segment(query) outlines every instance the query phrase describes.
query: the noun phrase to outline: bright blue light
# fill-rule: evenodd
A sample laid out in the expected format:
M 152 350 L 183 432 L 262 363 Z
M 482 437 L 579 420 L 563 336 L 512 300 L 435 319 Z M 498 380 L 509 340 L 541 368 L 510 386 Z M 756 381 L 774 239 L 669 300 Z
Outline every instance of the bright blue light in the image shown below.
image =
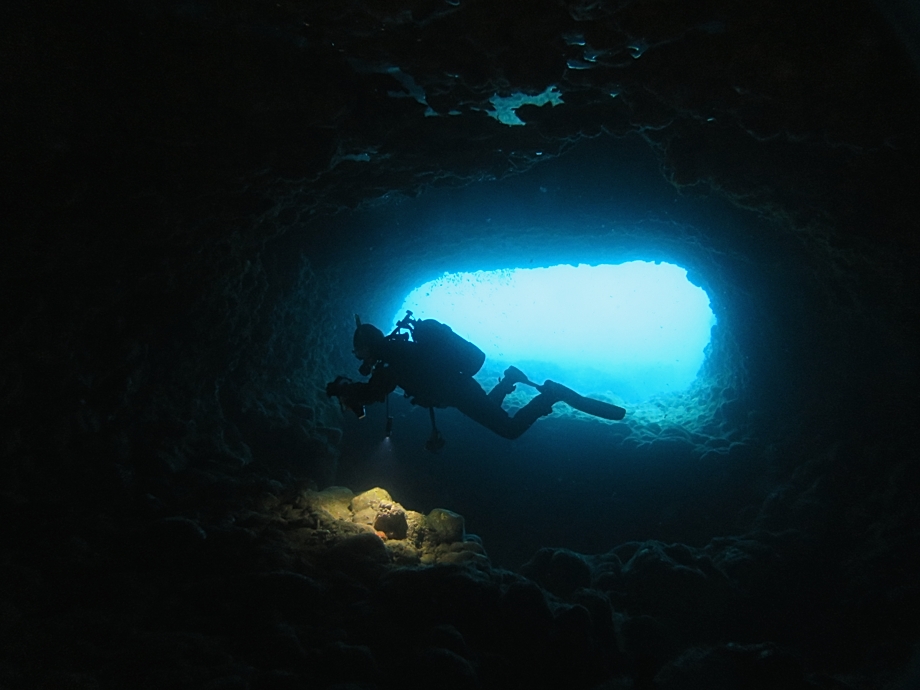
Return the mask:
M 705 291 L 687 281 L 686 270 L 672 264 L 635 261 L 617 265 L 562 265 L 544 268 L 446 274 L 411 291 L 393 323 L 411 309 L 417 318 L 435 318 L 451 326 L 454 331 L 478 345 L 487 354 L 487 364 L 482 373 L 484 386 L 494 382 L 494 374 L 512 363 L 522 368 L 533 379 L 551 378 L 586 392 L 613 392 L 625 400 L 639 401 L 661 392 L 685 390 L 698 374 L 715 320 Z

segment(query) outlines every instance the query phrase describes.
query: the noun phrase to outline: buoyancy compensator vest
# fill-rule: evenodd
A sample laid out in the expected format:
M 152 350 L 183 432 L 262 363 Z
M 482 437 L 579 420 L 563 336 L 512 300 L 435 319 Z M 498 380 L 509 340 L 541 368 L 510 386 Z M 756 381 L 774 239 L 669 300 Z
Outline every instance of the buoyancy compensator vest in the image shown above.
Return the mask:
M 406 337 L 400 332 L 405 328 L 411 335 L 411 339 L 437 358 L 438 363 L 446 371 L 450 370 L 469 376 L 475 375 L 482 367 L 486 357 L 484 352 L 474 344 L 455 333 L 449 326 L 434 319 L 414 320 L 411 311 L 407 311 L 406 315 L 397 325 L 390 337 Z

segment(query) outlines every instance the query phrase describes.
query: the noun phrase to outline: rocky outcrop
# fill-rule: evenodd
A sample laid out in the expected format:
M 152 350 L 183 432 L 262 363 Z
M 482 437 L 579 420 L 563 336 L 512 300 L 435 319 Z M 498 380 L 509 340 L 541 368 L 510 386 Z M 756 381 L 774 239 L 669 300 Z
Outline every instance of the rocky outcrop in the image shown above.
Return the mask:
M 5 687 L 156 688 L 401 687 L 898 687 L 920 632 L 914 421 L 917 417 L 918 77 L 895 28 L 871 1 L 601 0 L 218 3 L 161 1 L 74 3 L 50 0 L 4 8 L 0 28 L 0 243 L 0 576 L 0 685 Z M 582 259 L 585 252 L 681 259 L 710 294 L 720 322 L 701 383 L 686 400 L 656 404 L 594 444 L 561 425 L 523 461 L 498 442 L 478 453 L 474 433 L 454 435 L 464 455 L 436 466 L 396 433 L 390 457 L 349 442 L 360 435 L 322 393 L 324 382 L 355 365 L 348 354 L 353 311 L 385 311 L 418 274 L 469 260 L 471 250 L 488 265 Z M 413 489 L 407 503 L 456 507 L 416 513 L 380 490 L 356 494 L 335 484 L 391 486 L 381 476 Z M 490 555 L 466 528 L 491 536 Z M 525 561 L 521 575 L 493 566 Z

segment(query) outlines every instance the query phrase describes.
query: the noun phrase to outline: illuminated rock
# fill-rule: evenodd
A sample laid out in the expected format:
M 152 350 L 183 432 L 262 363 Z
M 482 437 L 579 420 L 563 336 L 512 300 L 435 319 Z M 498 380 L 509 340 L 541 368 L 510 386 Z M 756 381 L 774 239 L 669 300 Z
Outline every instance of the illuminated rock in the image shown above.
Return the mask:
M 336 519 L 345 520 L 351 520 L 351 512 L 349 507 L 354 495 L 352 491 L 345 487 L 334 486 L 329 487 L 314 495 L 313 505 L 326 510 Z
M 443 509 L 434 509 L 428 515 L 426 519 L 427 526 L 436 543 L 441 543 L 462 542 L 465 534 L 464 523 L 464 518 L 459 514 Z
M 390 507 L 382 509 L 377 515 L 373 524 L 374 529 L 379 532 L 383 532 L 388 539 L 396 539 L 401 540 L 406 538 L 408 530 L 408 524 L 405 510 L 397 505 L 391 505 Z

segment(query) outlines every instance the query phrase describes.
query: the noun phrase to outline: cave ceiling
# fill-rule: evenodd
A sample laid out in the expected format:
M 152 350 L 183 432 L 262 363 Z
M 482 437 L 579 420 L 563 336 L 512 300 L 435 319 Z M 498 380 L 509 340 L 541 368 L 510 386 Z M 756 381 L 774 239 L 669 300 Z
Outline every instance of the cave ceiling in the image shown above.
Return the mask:
M 521 175 L 600 137 L 633 137 L 649 148 L 663 179 L 680 197 L 717 199 L 762 221 L 719 239 L 718 251 L 740 250 L 755 261 L 761 249 L 750 235 L 765 232 L 806 248 L 796 261 L 821 275 L 809 289 L 868 320 L 869 310 L 882 305 L 891 343 L 912 338 L 913 284 L 907 261 L 916 249 L 918 79 L 909 51 L 884 12 L 870 2 L 613 2 L 427 0 L 418 2 L 227 2 L 43 3 L 4 11 L 3 201 L 13 233 L 4 260 L 4 283 L 10 328 L 5 399 L 23 420 L 50 403 L 40 390 L 62 390 L 51 404 L 80 433 L 122 419 L 121 426 L 152 428 L 171 416 L 168 434 L 185 434 L 195 408 L 230 388 L 228 372 L 250 372 L 238 388 L 286 379 L 293 346 L 277 333 L 286 324 L 273 306 L 290 297 L 307 268 L 350 252 L 368 230 L 318 221 L 430 192 Z M 522 127 L 494 117 L 500 99 L 543 94 L 558 102 L 516 108 Z M 322 310 L 334 288 L 311 291 L 315 331 L 336 323 Z M 187 410 L 155 413 L 164 400 L 182 399 Z M 785 277 L 789 301 L 812 299 Z M 597 169 L 624 166 L 598 149 Z M 414 237 L 436 255 L 438 237 Z M 69 412 L 72 405 L 87 407 L 83 417 Z M 319 338 L 315 350 L 333 345 Z
M 542 638 L 614 641 L 613 601 L 639 687 L 682 649 L 700 653 L 654 687 L 703 687 L 679 676 L 723 653 L 754 679 L 760 664 L 775 665 L 772 687 L 914 687 L 875 683 L 889 666 L 916 665 L 919 473 L 916 468 L 918 162 L 920 158 L 920 21 L 908 0 L 130 0 L 8 2 L 0 11 L 0 335 L 0 510 L 4 624 L 0 685 L 15 687 L 125 687 L 137 684 L 136 668 L 212 662 L 226 647 L 246 662 L 167 687 L 288 687 L 275 672 L 289 663 L 309 685 L 316 660 L 331 688 L 341 669 L 381 662 L 393 687 L 403 687 L 400 642 L 429 634 L 428 608 L 413 618 L 418 588 L 463 629 L 466 591 L 485 632 L 502 619 L 527 653 L 508 665 L 490 642 L 478 643 L 492 687 L 532 687 L 589 668 L 578 655 L 543 654 Z M 336 373 L 355 373 L 350 352 L 354 310 L 385 312 L 419 278 L 403 268 L 472 268 L 469 249 L 480 249 L 494 269 L 504 258 L 579 261 L 586 251 L 635 254 L 640 245 L 657 259 L 679 257 L 710 292 L 723 329 L 713 345 L 705 399 L 710 414 L 696 426 L 603 427 L 555 417 L 513 446 L 444 417 L 452 445 L 436 460 L 414 446 L 400 456 L 379 454 L 381 425 L 359 427 L 327 399 L 322 386 Z M 428 524 L 400 505 L 461 511 L 486 539 L 427 544 L 455 565 L 474 561 L 488 575 L 420 568 L 383 576 L 392 561 L 382 541 Z M 566 208 L 577 231 L 547 230 L 540 187 L 551 177 L 567 201 L 592 197 L 596 210 Z M 459 212 L 481 202 L 529 204 L 528 234 Z M 863 669 L 865 684 L 830 678 L 811 684 L 770 640 L 804 651 L 808 669 Z M 486 546 L 497 563 L 528 563 L 529 575 L 557 597 L 582 596 L 555 620 L 538 585 L 487 565 Z M 191 644 L 188 631 L 238 630 L 225 647 Z M 608 224 L 600 200 L 631 210 L 632 234 Z M 399 433 L 427 429 L 427 414 L 404 405 Z M 394 616 L 365 627 L 364 612 L 382 603 Z M 361 493 L 381 514 L 354 512 L 355 493 Z M 443 510 L 424 519 L 461 525 L 460 517 Z M 84 672 L 44 681 L 46 667 Z M 326 527 L 343 522 L 340 545 Z M 672 623 L 691 636 L 672 642 Z M 590 672 L 572 687 L 596 687 Z M 501 110 L 519 97 L 539 102 Z
M 9 40 L 7 141 L 21 191 L 39 182 L 65 204 L 116 181 L 154 206 L 184 195 L 236 194 L 236 211 L 254 215 L 282 193 L 301 192 L 301 209 L 350 207 L 392 191 L 414 194 L 431 185 L 504 176 L 566 149 L 579 137 L 639 132 L 656 148 L 668 177 L 679 187 L 705 185 L 752 207 L 779 205 L 789 213 L 831 212 L 837 219 L 865 217 L 864 178 L 884 179 L 876 191 L 891 200 L 905 195 L 894 168 L 901 154 L 915 145 L 916 82 L 906 55 L 879 12 L 869 3 L 705 2 L 442 2 L 134 3 L 123 7 L 50 5 L 55 11 L 23 10 Z M 520 108 L 517 114 L 528 126 L 509 127 L 490 116 L 493 96 L 535 95 L 555 87 L 564 105 Z M 894 204 L 874 203 L 872 213 L 892 213 Z

